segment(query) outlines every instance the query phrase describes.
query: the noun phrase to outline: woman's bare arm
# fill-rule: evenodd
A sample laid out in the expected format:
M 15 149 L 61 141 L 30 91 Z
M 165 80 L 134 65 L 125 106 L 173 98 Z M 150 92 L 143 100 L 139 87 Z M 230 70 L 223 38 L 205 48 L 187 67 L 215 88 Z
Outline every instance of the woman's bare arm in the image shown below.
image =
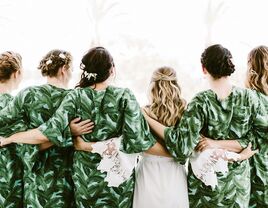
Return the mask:
M 218 148 L 225 149 L 229 151 L 240 153 L 243 149 L 239 142 L 235 140 L 214 140 L 206 137 L 202 137 L 196 148 L 196 150 L 201 152 L 205 150 L 206 149 Z
M 41 144 L 49 141 L 47 137 L 46 136 L 42 134 L 40 130 L 36 128 L 36 129 L 29 130 L 24 132 L 21 132 L 14 134 L 11 136 L 7 138 L 0 138 L 0 145 L 3 146 L 7 145 L 11 143 L 31 144 Z
M 158 142 L 156 144 L 146 151 L 146 153 L 159 156 L 171 157 L 171 156 L 166 148 Z

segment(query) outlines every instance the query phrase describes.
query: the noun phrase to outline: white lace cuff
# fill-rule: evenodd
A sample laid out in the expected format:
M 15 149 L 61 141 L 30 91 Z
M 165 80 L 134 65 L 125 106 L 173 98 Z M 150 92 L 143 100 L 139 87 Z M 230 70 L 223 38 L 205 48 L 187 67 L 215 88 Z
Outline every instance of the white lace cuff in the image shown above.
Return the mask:
M 130 178 L 131 175 L 136 164 L 138 154 L 128 154 L 124 153 L 119 150 L 120 148 L 121 138 L 113 138 L 108 140 L 97 142 L 91 146 L 93 148 L 92 152 L 100 154 L 102 158 L 97 168 L 99 170 L 102 172 L 106 172 L 107 174 L 105 181 L 108 182 L 108 186 L 113 187 L 117 187 L 125 181 Z
M 223 150 L 224 149 L 208 149 L 204 151 L 200 153 L 201 152 L 194 152 L 190 158 L 190 162 L 194 175 L 203 182 L 206 186 L 210 186 L 214 189 L 218 184 L 216 172 L 220 172 L 224 174 L 228 172 L 228 161 L 236 161 L 240 159 L 240 155 L 236 153 Z

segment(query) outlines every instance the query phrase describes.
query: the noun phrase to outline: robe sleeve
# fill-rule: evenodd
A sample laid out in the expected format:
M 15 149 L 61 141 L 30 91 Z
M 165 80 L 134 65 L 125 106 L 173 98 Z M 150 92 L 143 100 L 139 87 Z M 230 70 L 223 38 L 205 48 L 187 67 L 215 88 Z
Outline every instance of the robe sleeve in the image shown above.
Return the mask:
M 202 131 L 205 121 L 205 117 L 202 108 L 202 103 L 196 96 L 189 104 L 180 121 L 178 126 L 166 128 L 164 132 L 164 138 L 166 146 L 168 150 L 175 160 L 181 163 L 185 163 L 187 158 L 191 155 L 199 141 L 200 135 Z
M 256 139 L 260 136 L 260 132 L 268 132 L 268 111 L 267 113 L 268 106 L 267 102 L 268 100 L 266 96 L 256 93 L 258 92 L 252 91 L 250 98 L 250 102 L 253 103 L 252 108 L 252 114 L 250 119 L 251 123 L 250 122 L 251 127 L 247 134 L 244 136 L 238 139 L 237 140 L 243 148 L 246 148 L 250 142 L 253 144 L 253 148 L 257 148 L 254 144 Z
M 27 100 L 31 99 L 31 92 L 27 89 L 19 92 L 17 96 L 15 96 L 13 100 L 4 108 L 0 111 L 0 126 L 3 127 L 7 125 L 13 124 L 19 120 L 23 119 L 24 113 L 24 104 Z
M 48 138 L 50 142 L 57 146 L 64 147 L 72 146 L 73 144 L 71 131 L 69 127 L 69 123 L 75 116 L 76 108 L 76 104 L 77 100 L 76 91 L 71 91 L 71 92 L 67 94 L 61 103 L 59 107 L 50 119 L 39 127 L 38 129 Z
M 139 105 L 135 97 L 132 92 L 128 89 L 126 89 L 123 96 L 123 105 L 124 109 L 123 114 L 122 137 L 122 139 L 121 150 L 125 152 L 126 153 L 136 153 L 148 150 L 151 147 L 156 143 L 156 141 L 153 135 L 151 134 L 149 126 L 146 121 L 142 113 Z

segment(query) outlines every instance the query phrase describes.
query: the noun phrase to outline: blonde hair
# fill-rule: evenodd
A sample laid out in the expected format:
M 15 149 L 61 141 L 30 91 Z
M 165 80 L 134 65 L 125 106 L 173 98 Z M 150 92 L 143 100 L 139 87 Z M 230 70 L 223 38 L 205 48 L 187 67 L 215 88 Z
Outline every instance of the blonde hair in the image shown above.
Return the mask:
M 20 54 L 11 51 L 7 51 L 1 54 L 0 55 L 0 82 L 4 82 L 10 79 L 11 75 L 16 72 L 20 70 L 22 67 L 22 59 L 20 55 Z
M 258 47 L 257 47 L 252 50 L 251 51 L 248 56 L 248 69 L 247 74 L 246 87 L 259 91 L 263 94 L 268 95 L 268 47 L 266 46 L 260 46 Z
M 169 126 L 174 126 L 178 122 L 181 117 L 186 105 L 186 101 L 181 97 L 181 90 L 177 82 L 176 74 L 175 70 L 169 67 L 162 67 L 153 72 L 150 88 L 149 95 L 151 102 L 147 109 L 148 115 L 157 120 L 164 125 Z

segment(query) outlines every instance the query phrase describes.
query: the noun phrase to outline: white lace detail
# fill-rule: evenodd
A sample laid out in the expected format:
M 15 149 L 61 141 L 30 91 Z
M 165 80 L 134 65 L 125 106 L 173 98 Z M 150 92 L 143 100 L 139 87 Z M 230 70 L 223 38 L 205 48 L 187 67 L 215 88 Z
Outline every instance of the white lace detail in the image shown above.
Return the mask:
M 190 162 L 194 175 L 203 182 L 206 186 L 210 186 L 214 189 L 218 184 L 216 172 L 220 172 L 224 174 L 228 172 L 228 161 L 236 161 L 240 159 L 240 155 L 236 153 L 227 151 L 222 149 L 208 149 L 204 151 L 200 153 L 201 152 L 194 152 L 190 158 Z
M 125 181 L 130 178 L 131 175 L 136 164 L 138 154 L 128 154 L 124 153 L 119 150 L 121 141 L 121 138 L 113 138 L 108 140 L 100 142 L 96 142 L 96 143 L 92 145 L 93 150 L 92 151 L 93 153 L 97 153 L 101 155 L 102 158 L 97 168 L 99 170 L 102 172 L 106 172 L 107 174 L 105 181 L 108 182 L 108 186 L 113 187 L 117 187 Z

